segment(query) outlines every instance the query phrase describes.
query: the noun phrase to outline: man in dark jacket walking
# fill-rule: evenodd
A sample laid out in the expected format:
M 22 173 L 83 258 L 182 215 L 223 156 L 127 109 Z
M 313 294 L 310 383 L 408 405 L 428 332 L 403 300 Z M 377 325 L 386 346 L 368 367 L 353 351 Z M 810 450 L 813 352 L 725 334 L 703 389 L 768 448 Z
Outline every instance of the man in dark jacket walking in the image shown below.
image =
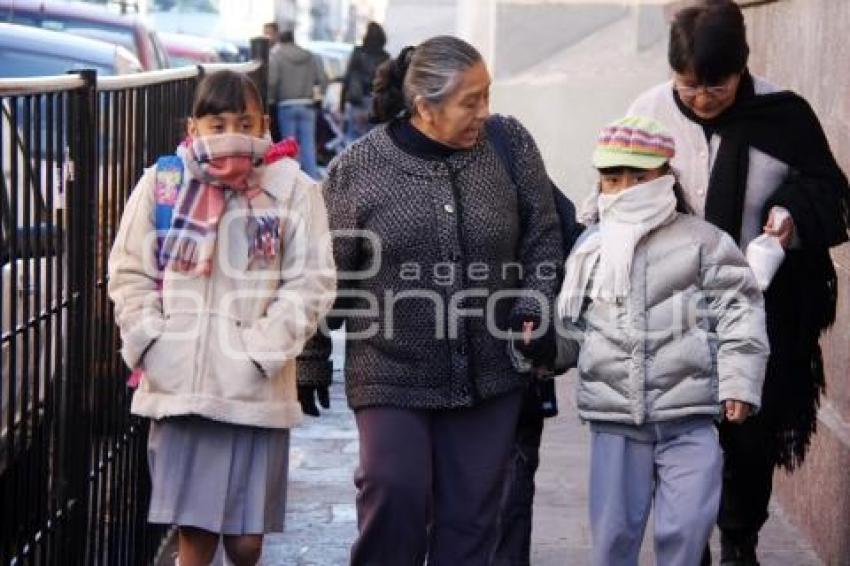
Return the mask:
M 315 102 L 325 91 L 328 81 L 320 60 L 313 53 L 296 45 L 293 31 L 285 31 L 280 34 L 280 43 L 270 55 L 269 68 L 269 83 L 268 99 L 270 104 L 276 105 L 279 128 L 281 137 L 294 137 L 300 146 L 299 159 L 302 170 L 315 179 L 319 178 L 316 157 L 316 117 Z

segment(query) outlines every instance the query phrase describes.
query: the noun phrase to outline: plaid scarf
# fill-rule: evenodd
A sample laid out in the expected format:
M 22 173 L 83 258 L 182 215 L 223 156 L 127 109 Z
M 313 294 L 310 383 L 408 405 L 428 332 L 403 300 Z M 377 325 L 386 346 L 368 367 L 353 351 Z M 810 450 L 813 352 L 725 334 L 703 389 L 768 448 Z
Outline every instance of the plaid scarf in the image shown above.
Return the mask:
M 194 275 L 209 276 L 212 270 L 212 260 L 215 250 L 218 225 L 226 205 L 225 190 L 232 190 L 239 196 L 247 199 L 250 207 L 251 201 L 264 192 L 257 184 L 256 167 L 263 164 L 263 159 L 272 143 L 267 139 L 237 134 L 223 134 L 200 137 L 180 146 L 177 151 L 190 174 L 187 186 L 179 193 L 175 203 L 172 224 L 160 250 L 160 265 L 167 265 L 172 269 Z M 217 174 L 223 169 L 219 166 L 230 161 L 238 163 L 241 158 L 250 160 L 251 170 L 236 182 L 227 185 Z M 267 243 L 259 248 L 260 253 L 272 253 L 276 247 Z M 279 220 L 275 231 L 279 239 Z M 256 246 L 251 245 L 252 253 L 257 253 Z M 269 218 L 258 223 L 270 223 Z

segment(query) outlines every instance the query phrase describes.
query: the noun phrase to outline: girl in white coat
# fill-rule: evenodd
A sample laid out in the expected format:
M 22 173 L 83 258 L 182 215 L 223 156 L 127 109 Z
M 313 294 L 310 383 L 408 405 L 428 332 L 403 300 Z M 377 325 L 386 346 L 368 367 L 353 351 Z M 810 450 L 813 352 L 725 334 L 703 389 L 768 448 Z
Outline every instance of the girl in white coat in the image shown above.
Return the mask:
M 222 535 L 227 555 L 235 565 L 255 564 L 260 557 L 263 534 L 283 529 L 289 428 L 302 418 L 296 395 L 294 360 L 332 302 L 335 279 L 325 207 L 319 188 L 286 155 L 285 147 L 270 145 L 260 95 L 248 76 L 224 70 L 206 77 L 198 86 L 187 138 L 174 155 L 147 169 L 129 198 L 109 260 L 109 292 L 122 338 L 122 356 L 139 380 L 130 411 L 152 419 L 147 446 L 152 487 L 149 522 L 179 525 L 179 561 L 182 566 L 210 563 Z

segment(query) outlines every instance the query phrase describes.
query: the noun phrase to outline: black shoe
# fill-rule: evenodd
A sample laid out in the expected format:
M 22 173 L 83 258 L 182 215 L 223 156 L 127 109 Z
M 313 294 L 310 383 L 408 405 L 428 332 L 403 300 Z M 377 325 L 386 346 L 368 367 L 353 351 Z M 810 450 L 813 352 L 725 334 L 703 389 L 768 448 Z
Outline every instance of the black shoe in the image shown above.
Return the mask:
M 757 558 L 756 549 L 759 535 L 750 533 L 742 534 L 721 531 L 721 557 L 720 566 L 761 566 Z

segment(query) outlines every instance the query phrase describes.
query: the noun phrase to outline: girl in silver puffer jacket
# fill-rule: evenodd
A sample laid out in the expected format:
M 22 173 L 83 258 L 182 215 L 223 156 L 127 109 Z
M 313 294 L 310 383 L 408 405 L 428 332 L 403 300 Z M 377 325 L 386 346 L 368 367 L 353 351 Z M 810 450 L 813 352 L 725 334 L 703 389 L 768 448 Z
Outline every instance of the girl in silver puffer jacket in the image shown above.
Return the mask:
M 674 153 L 673 140 L 656 121 L 639 117 L 625 117 L 602 130 L 592 161 L 600 173 L 599 190 L 590 198 L 594 219 L 568 259 L 564 284 L 558 300 L 558 366 L 579 368 L 578 407 L 581 418 L 591 424 L 590 518 L 593 539 L 592 564 L 602 566 L 636 564 L 649 510 L 655 504 L 655 544 L 658 564 L 698 564 L 715 520 L 720 499 L 722 457 L 713 421 L 718 417 L 741 423 L 759 404 L 768 351 L 762 295 L 744 257 L 728 234 L 677 207 L 676 179 L 667 163 Z

